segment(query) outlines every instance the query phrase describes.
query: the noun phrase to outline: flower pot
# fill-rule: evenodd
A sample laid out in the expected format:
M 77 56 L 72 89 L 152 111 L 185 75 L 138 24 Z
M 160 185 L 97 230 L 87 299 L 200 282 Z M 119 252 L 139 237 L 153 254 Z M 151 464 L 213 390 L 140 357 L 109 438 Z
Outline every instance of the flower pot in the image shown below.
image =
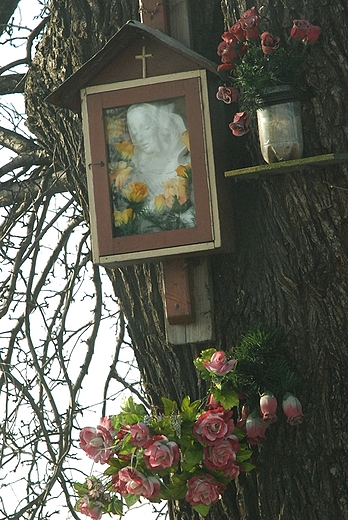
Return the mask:
M 264 96 L 257 111 L 257 115 L 260 145 L 262 154 L 264 159 L 267 163 L 272 163 L 294 159 L 301 158 L 303 151 L 303 143 L 300 102 L 297 93 L 287 86 L 283 86 L 268 91 Z

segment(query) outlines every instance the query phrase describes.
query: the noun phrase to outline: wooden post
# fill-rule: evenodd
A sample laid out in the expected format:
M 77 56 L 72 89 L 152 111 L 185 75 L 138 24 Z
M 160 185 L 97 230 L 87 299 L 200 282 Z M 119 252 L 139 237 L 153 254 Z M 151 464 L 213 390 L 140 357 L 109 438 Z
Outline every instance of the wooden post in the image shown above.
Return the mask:
M 210 263 L 208 258 L 203 257 L 191 261 L 185 257 L 178 257 L 177 259 L 167 260 L 162 263 L 163 269 L 163 281 L 164 303 L 166 318 L 166 334 L 168 342 L 172 344 L 185 344 L 211 341 L 214 334 L 213 330 L 212 289 L 210 278 Z M 174 38 L 190 48 L 191 44 L 191 28 L 189 16 L 188 0 L 139 0 L 139 9 L 141 22 L 153 28 L 158 29 Z M 143 52 L 137 59 L 143 58 L 143 77 L 146 77 L 146 69 L 145 58 L 150 58 L 143 47 Z
M 168 34 L 168 20 L 166 12 L 165 0 L 139 0 L 139 5 L 140 19 L 142 23 L 155 29 L 158 29 L 167 34 Z
M 182 325 L 190 323 L 193 321 L 193 309 L 191 292 L 190 271 L 188 264 L 188 260 L 180 257 L 178 259 L 168 260 L 163 262 L 163 275 L 165 302 L 166 317 L 170 325 Z

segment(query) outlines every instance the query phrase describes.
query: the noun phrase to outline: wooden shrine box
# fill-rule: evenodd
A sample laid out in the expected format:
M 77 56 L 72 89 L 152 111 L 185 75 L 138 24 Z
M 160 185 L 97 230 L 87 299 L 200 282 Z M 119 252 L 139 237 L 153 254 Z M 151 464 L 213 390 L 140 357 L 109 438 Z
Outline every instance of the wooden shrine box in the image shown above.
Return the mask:
M 158 261 L 176 255 L 230 251 L 233 243 L 231 204 L 228 195 L 229 184 L 224 175 L 227 165 L 218 161 L 222 157 L 224 122 L 219 114 L 221 105 L 215 96 L 219 80 L 215 65 L 162 32 L 135 21 L 130 21 L 122 27 L 104 47 L 47 98 L 50 103 L 82 113 L 89 195 L 93 260 L 99 264 L 112 267 L 133 263 Z

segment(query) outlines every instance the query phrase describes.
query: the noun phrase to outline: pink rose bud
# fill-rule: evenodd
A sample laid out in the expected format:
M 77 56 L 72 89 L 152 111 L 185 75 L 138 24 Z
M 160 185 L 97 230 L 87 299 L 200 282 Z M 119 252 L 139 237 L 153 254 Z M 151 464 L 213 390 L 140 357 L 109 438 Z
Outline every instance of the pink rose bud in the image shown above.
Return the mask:
M 286 393 L 283 398 L 282 407 L 290 425 L 296 425 L 300 424 L 305 420 L 305 416 L 302 412 L 302 406 L 299 400 L 295 396 L 290 393 Z
M 261 395 L 260 400 L 260 408 L 262 415 L 262 419 L 265 423 L 269 424 L 273 423 L 277 421 L 277 414 L 276 416 L 277 408 L 278 403 L 276 398 L 271 392 L 267 391 Z
M 203 362 L 203 364 L 208 371 L 213 373 L 219 376 L 223 376 L 232 371 L 233 368 L 236 362 L 235 358 L 227 362 L 227 358 L 225 352 L 221 351 L 216 351 L 212 356 L 209 362 Z
M 247 441 L 250 444 L 258 444 L 264 440 L 265 436 L 265 432 L 267 428 L 267 424 L 264 422 L 256 410 L 254 410 L 248 417 L 246 421 L 246 425 Z

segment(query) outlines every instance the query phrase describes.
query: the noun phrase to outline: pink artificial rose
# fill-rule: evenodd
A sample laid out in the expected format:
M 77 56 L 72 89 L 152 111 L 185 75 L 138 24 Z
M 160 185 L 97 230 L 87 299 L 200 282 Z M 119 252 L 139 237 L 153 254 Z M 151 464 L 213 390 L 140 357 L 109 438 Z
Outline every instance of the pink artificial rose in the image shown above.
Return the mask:
M 219 86 L 218 91 L 216 95 L 217 100 L 221 100 L 227 104 L 230 104 L 238 99 L 238 95 L 239 95 L 238 91 L 236 88 L 232 87 Z
M 148 426 L 141 422 L 138 423 L 130 426 L 130 441 L 133 445 L 138 447 L 142 447 L 146 444 L 150 437 L 150 431 Z
M 225 476 L 233 480 L 235 480 L 239 475 L 241 471 L 241 466 L 238 464 L 230 464 L 223 472 Z
M 304 39 L 306 35 L 306 33 L 310 26 L 310 22 L 306 20 L 294 20 L 293 22 L 293 26 L 290 32 L 290 34 L 291 38 L 296 39 Z
M 94 520 L 100 520 L 102 516 L 102 511 L 101 506 L 97 505 L 91 506 L 88 496 L 86 494 L 86 496 L 80 499 L 77 503 L 77 507 L 79 512 L 87 516 L 88 516 Z
M 212 475 L 209 474 L 205 475 L 201 475 L 195 476 L 188 480 L 187 484 L 188 490 L 186 494 L 186 501 L 190 503 L 191 506 L 197 506 L 201 504 L 208 505 L 214 504 L 218 501 L 225 490 L 226 486 L 222 483 L 214 479 Z
M 222 440 L 230 436 L 234 429 L 234 423 L 232 417 L 232 410 L 225 410 L 221 406 L 220 408 L 209 410 L 201 414 L 195 423 L 193 428 L 193 432 L 196 437 L 202 444 L 210 446 L 218 443 Z
M 208 470 L 213 471 L 222 471 L 225 475 L 225 471 L 229 472 L 228 471 L 231 465 L 235 462 L 236 458 L 236 453 L 239 449 L 239 445 L 238 440 L 234 439 L 227 439 L 219 441 L 218 443 L 212 446 L 205 446 L 203 450 L 203 460 L 205 465 Z
M 213 373 L 219 376 L 223 376 L 232 371 L 236 361 L 235 359 L 228 361 L 225 352 L 221 351 L 216 351 L 211 357 L 210 361 L 203 362 L 203 364 L 208 371 Z
M 80 433 L 80 446 L 86 453 L 86 454 L 96 462 L 100 462 L 102 464 L 106 463 L 113 456 L 110 448 L 114 443 L 114 430 L 109 423 L 105 422 L 103 417 L 101 420 L 103 424 L 106 424 L 107 428 L 101 424 L 96 427 L 98 428 L 88 427 L 84 427 Z
M 270 424 L 276 422 L 278 418 L 276 414 L 277 410 L 278 403 L 276 398 L 271 392 L 267 391 L 262 394 L 260 398 L 260 408 L 262 415 L 262 419 L 265 423 Z
M 166 468 L 169 468 L 178 463 L 180 459 L 180 454 L 179 449 L 176 443 L 168 440 L 164 435 L 158 435 L 148 442 L 145 450 L 143 454 L 144 461 L 148 469 L 153 470 L 160 471 Z
M 286 393 L 283 398 L 282 406 L 285 414 L 287 417 L 289 425 L 296 425 L 300 424 L 305 420 L 305 416 L 302 412 L 302 406 L 299 400 L 293 395 L 289 393 Z
M 249 130 L 250 120 L 249 116 L 248 116 L 247 112 L 238 112 L 240 113 L 236 113 L 234 117 L 233 122 L 229 124 L 229 127 L 234 135 L 238 137 L 245 135 Z
M 265 32 L 261 34 L 261 45 L 263 53 L 267 55 L 272 54 L 278 50 L 279 46 L 280 38 L 278 37 L 274 37 L 271 33 L 267 32 Z
M 265 436 L 265 432 L 267 428 L 267 425 L 258 414 L 258 413 L 254 411 L 250 414 L 246 420 L 246 424 L 247 442 L 250 444 L 258 444 L 264 440 Z
M 118 473 L 112 476 L 112 484 L 116 491 L 122 495 L 131 494 L 141 495 L 142 496 L 149 499 L 156 498 L 160 492 L 160 483 L 154 476 L 147 477 L 136 469 L 130 467 L 126 467 L 121 469 Z

